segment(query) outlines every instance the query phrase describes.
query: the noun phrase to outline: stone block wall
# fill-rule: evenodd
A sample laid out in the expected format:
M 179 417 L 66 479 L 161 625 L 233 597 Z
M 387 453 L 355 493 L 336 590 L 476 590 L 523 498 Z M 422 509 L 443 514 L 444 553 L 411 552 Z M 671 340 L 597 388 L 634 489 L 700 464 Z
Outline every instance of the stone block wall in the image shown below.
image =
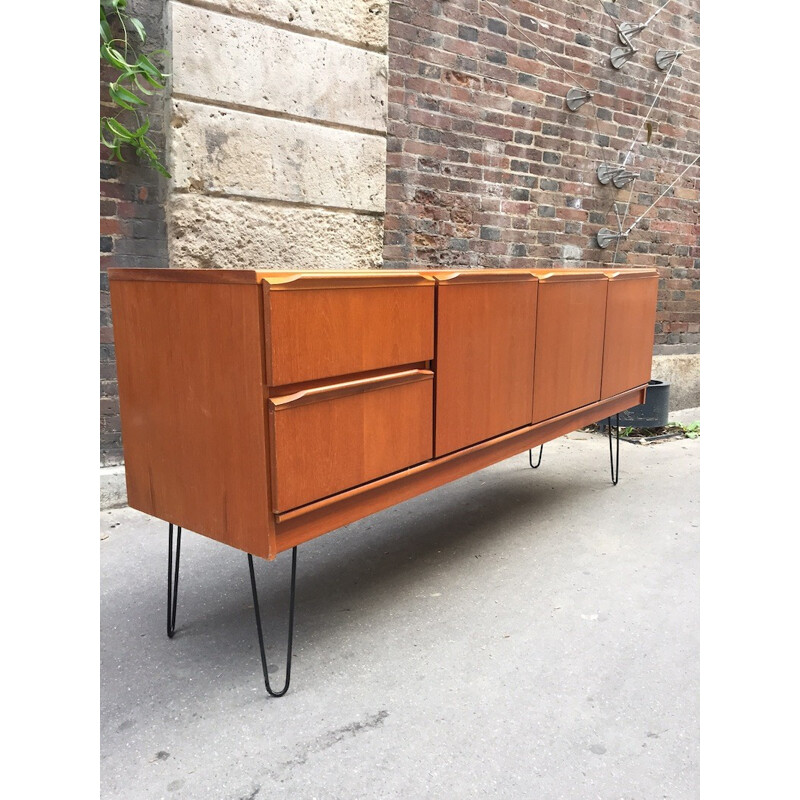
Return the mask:
M 388 1 L 342 0 L 336 3 L 272 0 L 190 0 L 169 3 L 169 36 L 173 58 L 168 149 L 173 178 L 167 209 L 171 267 L 311 269 L 381 267 L 385 186 Z

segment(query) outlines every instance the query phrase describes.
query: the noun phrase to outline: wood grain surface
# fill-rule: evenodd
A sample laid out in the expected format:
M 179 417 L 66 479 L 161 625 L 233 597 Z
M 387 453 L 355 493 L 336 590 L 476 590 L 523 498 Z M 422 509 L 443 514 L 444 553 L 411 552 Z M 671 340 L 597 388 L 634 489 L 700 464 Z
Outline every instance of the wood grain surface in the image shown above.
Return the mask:
M 294 508 L 392 473 L 432 458 L 433 372 L 415 370 L 401 375 L 322 387 L 285 398 L 272 398 L 268 401 L 271 431 L 273 507 L 276 512 Z
M 268 501 L 268 479 L 263 382 L 263 339 L 261 327 L 260 288 L 256 285 L 110 280 L 117 360 L 121 417 L 129 506 L 263 557 L 275 557 L 273 524 Z
M 559 274 L 557 281 L 550 281 L 546 277 L 540 280 L 537 319 L 532 422 L 538 422 L 600 400 L 606 301 L 608 281 L 604 275 L 595 273 L 594 280 L 583 275 L 573 281 Z
M 658 277 L 654 270 L 568 270 L 380 273 L 109 269 L 129 503 L 132 507 L 268 559 L 278 552 L 643 401 L 650 372 Z
M 403 285 L 309 289 L 303 288 L 291 289 L 289 283 L 277 291 L 264 281 L 267 348 L 267 380 L 271 387 L 356 373 L 385 367 L 400 366 L 433 359 L 434 350 L 434 283 L 429 281 L 421 285 Z M 412 275 L 409 280 L 420 280 Z
M 572 412 L 495 438 L 458 452 L 433 460 L 386 478 L 375 481 L 285 514 L 278 515 L 276 525 L 277 547 L 282 551 L 376 512 L 431 490 L 584 426 L 644 402 L 646 388 L 641 387 Z M 523 468 L 528 469 L 526 460 Z
M 533 386 L 537 282 L 529 273 L 493 280 L 488 269 L 480 282 L 459 276 L 437 283 L 436 406 L 435 453 L 438 457 L 530 423 Z
M 650 379 L 655 326 L 658 285 L 658 276 L 648 273 L 643 276 L 623 272 L 622 277 L 609 277 L 601 397 L 606 398 L 632 387 L 647 383 Z

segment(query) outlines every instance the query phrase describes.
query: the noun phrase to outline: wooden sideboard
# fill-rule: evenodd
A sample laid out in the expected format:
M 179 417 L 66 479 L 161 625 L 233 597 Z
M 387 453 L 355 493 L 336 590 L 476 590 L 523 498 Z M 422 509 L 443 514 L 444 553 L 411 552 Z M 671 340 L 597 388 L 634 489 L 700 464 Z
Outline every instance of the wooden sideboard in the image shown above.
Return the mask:
M 110 269 L 110 278 L 128 502 L 137 509 L 267 559 L 303 542 L 644 401 L 650 373 L 658 278 L 655 270 L 530 270 L 301 272 L 143 269 Z

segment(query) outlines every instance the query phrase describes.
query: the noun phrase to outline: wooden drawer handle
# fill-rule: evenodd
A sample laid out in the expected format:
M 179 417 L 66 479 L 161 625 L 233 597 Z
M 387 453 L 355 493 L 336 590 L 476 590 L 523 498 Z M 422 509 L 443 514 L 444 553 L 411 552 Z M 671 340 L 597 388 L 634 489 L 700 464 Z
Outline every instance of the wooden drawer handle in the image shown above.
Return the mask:
M 584 281 L 608 281 L 607 273 L 585 270 L 587 271 L 576 272 L 564 270 L 557 270 L 543 274 L 539 274 L 538 278 L 540 282 L 552 283 L 561 282 Z
M 488 269 L 486 270 L 471 270 L 464 272 L 448 272 L 434 273 L 437 282 L 445 285 L 449 284 L 517 282 L 537 281 L 536 276 L 529 272 L 505 273 Z
M 383 389 L 425 380 L 432 380 L 433 372 L 429 370 L 414 369 L 388 375 L 378 376 L 307 389 L 282 397 L 270 398 L 269 402 L 275 412 L 293 408 L 310 403 L 324 401 L 374 390 Z

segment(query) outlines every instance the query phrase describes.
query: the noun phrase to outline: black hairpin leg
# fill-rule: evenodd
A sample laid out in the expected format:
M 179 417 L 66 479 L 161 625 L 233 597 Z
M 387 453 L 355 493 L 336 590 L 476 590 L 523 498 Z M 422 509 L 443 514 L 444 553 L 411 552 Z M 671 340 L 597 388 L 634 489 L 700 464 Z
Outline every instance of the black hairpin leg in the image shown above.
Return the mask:
M 292 551 L 291 583 L 290 594 L 288 640 L 287 656 L 284 687 L 279 691 L 273 691 L 270 685 L 262 628 L 252 555 L 248 553 L 248 559 L 259 644 L 263 672 L 266 689 L 269 695 L 276 697 L 281 697 L 288 691 L 291 673 L 294 616 L 295 602 L 295 587 L 297 552 L 296 545 Z
M 612 484 L 616 486 L 619 479 L 619 440 L 620 436 L 619 419 L 619 414 L 615 414 L 616 440 L 616 458 L 615 458 L 612 440 L 611 417 L 607 417 L 607 423 L 609 443 L 609 447 L 611 470 Z
M 169 638 L 173 638 L 175 631 L 175 626 L 177 606 L 178 585 L 180 554 L 182 527 L 177 526 L 177 544 L 175 554 L 175 567 L 173 576 L 173 524 L 169 522 L 168 565 L 167 598 L 167 633 Z
M 529 461 L 531 469 L 535 469 L 539 467 L 541 463 L 543 450 L 543 443 L 539 450 L 539 455 L 537 463 L 534 466 L 532 458 L 532 449 L 529 450 Z

